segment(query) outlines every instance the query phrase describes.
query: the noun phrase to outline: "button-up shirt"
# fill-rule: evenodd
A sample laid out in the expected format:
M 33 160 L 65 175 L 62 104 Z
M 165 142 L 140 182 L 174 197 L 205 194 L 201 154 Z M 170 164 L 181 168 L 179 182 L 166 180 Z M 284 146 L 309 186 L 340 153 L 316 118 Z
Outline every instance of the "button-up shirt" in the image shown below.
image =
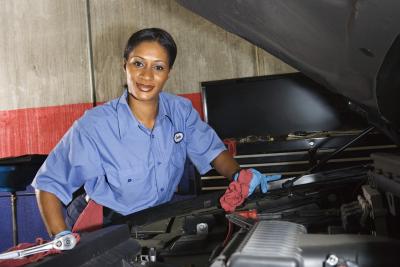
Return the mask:
M 72 193 L 83 185 L 85 190 L 89 197 L 98 203 L 125 215 L 169 201 L 172 197 L 183 173 L 186 156 L 188 156 L 199 172 L 203 174 L 211 169 L 210 163 L 226 148 L 213 129 L 209 125 L 202 121 L 189 100 L 167 93 L 161 92 L 159 96 L 159 109 L 153 129 L 148 129 L 135 118 L 127 103 L 127 91 L 120 97 L 87 111 L 81 118 L 77 120 L 49 155 L 37 174 L 32 184 L 35 188 L 55 194 L 64 204 L 68 204 L 72 199 Z

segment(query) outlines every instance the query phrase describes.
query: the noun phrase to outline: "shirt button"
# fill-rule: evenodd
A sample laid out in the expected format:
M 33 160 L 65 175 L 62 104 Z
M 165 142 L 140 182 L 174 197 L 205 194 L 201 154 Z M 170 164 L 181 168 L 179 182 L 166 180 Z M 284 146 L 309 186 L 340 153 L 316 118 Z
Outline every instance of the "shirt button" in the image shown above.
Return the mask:
M 157 162 L 158 165 L 161 165 L 163 163 L 161 162 Z
M 151 138 L 154 138 L 154 134 L 151 134 Z
M 163 192 L 164 190 L 164 188 L 161 188 L 160 191 Z

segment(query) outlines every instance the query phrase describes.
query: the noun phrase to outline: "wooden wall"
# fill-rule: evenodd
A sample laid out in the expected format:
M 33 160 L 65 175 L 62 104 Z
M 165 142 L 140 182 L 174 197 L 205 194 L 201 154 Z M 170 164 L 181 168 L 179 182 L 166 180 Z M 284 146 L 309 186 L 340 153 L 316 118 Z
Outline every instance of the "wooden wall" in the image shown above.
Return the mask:
M 76 103 L 91 102 L 90 86 L 87 47 L 86 18 L 85 1 L 79 0 L 40 0 L 36 1 L 22 0 L 1 0 L 0 5 L 0 60 L 1 64 L 0 75 L 0 110 L 7 110 L 31 107 L 38 107 Z
M 16 156 L 31 153 L 47 154 L 75 119 L 97 102 L 104 102 L 120 95 L 124 81 L 124 74 L 122 68 L 122 51 L 129 36 L 135 31 L 145 27 L 160 27 L 172 33 L 178 46 L 178 56 L 165 90 L 191 98 L 198 109 L 200 105 L 199 82 L 206 81 L 280 73 L 293 72 L 292 68 L 244 40 L 227 32 L 185 9 L 172 0 L 1 0 L 0 8 L 0 157 Z

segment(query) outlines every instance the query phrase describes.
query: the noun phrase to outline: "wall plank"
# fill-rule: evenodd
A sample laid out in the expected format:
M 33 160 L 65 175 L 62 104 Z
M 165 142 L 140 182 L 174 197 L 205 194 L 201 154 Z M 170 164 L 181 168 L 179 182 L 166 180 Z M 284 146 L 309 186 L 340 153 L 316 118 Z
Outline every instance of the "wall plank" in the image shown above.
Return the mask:
M 74 103 L 91 102 L 91 97 L 88 62 L 86 24 L 86 5 L 84 0 L 38 0 L 32 1 L 24 0 L 0 1 L 0 60 L 1 64 L 0 75 L 0 110 L 4 110 Z

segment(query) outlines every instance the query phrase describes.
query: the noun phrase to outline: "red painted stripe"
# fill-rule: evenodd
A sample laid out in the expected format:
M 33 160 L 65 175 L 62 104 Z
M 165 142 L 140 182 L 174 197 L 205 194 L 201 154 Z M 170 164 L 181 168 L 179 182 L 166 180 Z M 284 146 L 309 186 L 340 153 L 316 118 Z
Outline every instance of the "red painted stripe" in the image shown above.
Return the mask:
M 0 158 L 18 156 L 28 154 L 48 154 L 70 127 L 74 121 L 80 117 L 88 109 L 92 107 L 92 103 L 85 103 L 81 104 L 75 104 L 47 107 L 19 109 L 15 110 L 0 111 Z M 195 109 L 199 112 L 202 118 L 202 109 L 200 93 L 195 94 L 181 94 L 191 100 Z
M 93 106 L 89 102 L 84 104 L 76 104 L 48 107 L 32 108 L 4 111 L 0 111 L 0 157 L 7 157 L 18 156 L 26 154 L 47 154 L 55 145 L 69 128 L 75 120 L 81 116 L 85 111 Z
M 202 119 L 204 118 L 203 113 L 202 102 L 201 93 L 193 93 L 189 94 L 179 94 L 179 95 L 187 98 L 190 100 L 191 100 L 193 107 L 197 110 L 199 114 Z

